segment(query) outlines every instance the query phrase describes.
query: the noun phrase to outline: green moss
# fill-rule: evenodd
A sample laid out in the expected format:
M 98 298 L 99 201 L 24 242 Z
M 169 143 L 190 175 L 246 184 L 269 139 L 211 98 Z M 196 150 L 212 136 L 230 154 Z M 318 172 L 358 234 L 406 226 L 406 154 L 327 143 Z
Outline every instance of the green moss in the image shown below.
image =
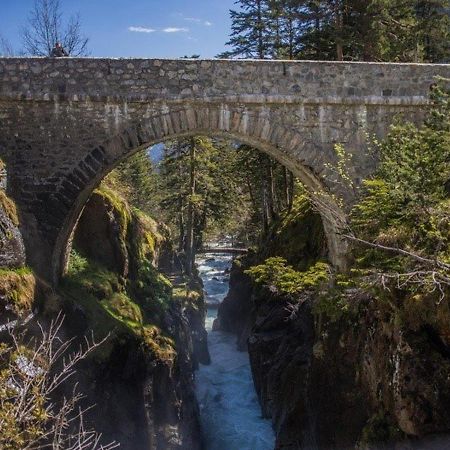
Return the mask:
M 123 286 L 119 280 L 119 276 L 116 273 L 109 271 L 98 264 L 80 256 L 75 250 L 72 250 L 67 274 L 65 278 L 75 284 L 77 284 L 88 293 L 94 295 L 98 300 L 111 297 L 116 292 L 120 292 L 123 290 Z
M 292 209 L 272 225 L 271 229 L 262 244 L 259 253 L 259 259 L 265 259 L 270 256 L 280 256 L 286 259 L 288 263 L 298 270 L 305 270 L 316 261 L 324 253 L 325 243 L 325 238 L 320 215 L 314 211 L 306 195 L 301 194 L 295 197 Z
M 172 295 L 174 300 L 182 303 L 184 307 L 191 308 L 197 311 L 204 309 L 203 296 L 203 290 L 201 286 L 197 286 L 193 284 L 188 280 L 183 283 L 179 283 L 173 287 Z
M 132 211 L 132 220 L 129 234 L 127 244 L 133 268 L 132 269 L 132 276 L 137 277 L 136 273 L 140 265 L 147 263 L 153 264 L 155 262 L 157 254 L 157 250 L 160 246 L 164 238 L 158 231 L 158 223 L 145 214 L 135 208 Z
M 17 314 L 23 314 L 31 311 L 32 306 L 35 299 L 36 289 L 37 284 L 36 279 L 32 271 L 27 268 L 21 268 L 17 269 L 0 269 L 0 296 L 6 304 Z
M 10 199 L 2 189 L 0 189 L 0 206 L 5 212 L 8 217 L 16 227 L 17 226 L 19 225 L 19 220 L 17 212 L 16 206 L 13 200 Z
M 161 329 L 156 326 L 147 325 L 142 328 L 142 335 L 145 345 L 153 354 L 156 358 L 163 361 L 172 363 L 176 357 L 175 343 L 173 339 L 166 336 L 162 333 Z
M 119 214 L 121 221 L 124 226 L 123 229 L 126 234 L 126 226 L 131 220 L 131 212 L 129 207 L 126 201 L 119 195 L 114 191 L 110 189 L 103 185 L 102 185 L 93 192 L 96 193 L 106 198 Z
M 10 274 L 14 274 L 18 276 L 22 276 L 31 275 L 33 274 L 33 271 L 28 267 L 19 267 L 21 268 L 16 268 L 10 269 L 0 268 L 0 277 L 5 276 Z
M 66 295 L 74 305 L 74 309 L 81 308 L 86 316 L 89 326 L 102 337 L 112 332 L 113 341 L 128 339 L 137 339 L 155 358 L 168 362 L 173 361 L 176 356 L 173 339 L 167 334 L 167 311 L 172 301 L 172 283 L 154 266 L 159 247 L 167 238 L 158 232 L 160 225 L 155 221 L 135 208 L 130 209 L 124 200 L 108 188 L 103 186 L 95 193 L 102 196 L 111 207 L 118 224 L 119 238 L 129 261 L 129 270 L 126 278 L 79 254 L 76 250 L 72 251 L 67 274 L 63 281 L 63 288 Z M 100 353 L 100 358 L 108 358 L 112 345 L 108 350 Z
M 114 317 L 119 320 L 124 322 L 132 328 L 142 326 L 143 322 L 142 313 L 138 305 L 136 305 L 125 293 L 114 293 L 111 297 L 102 300 L 101 305 Z
M 112 350 L 114 341 L 132 338 L 140 340 L 156 357 L 168 361 L 174 358 L 175 351 L 171 343 L 170 337 L 165 336 L 160 325 L 164 325 L 164 313 L 170 304 L 172 286 L 169 280 L 157 271 L 152 265 L 147 262 L 140 268 L 138 281 L 130 281 L 126 283 L 115 273 L 110 271 L 72 251 L 68 273 L 64 278 L 61 287 L 63 296 L 73 305 L 74 309 L 81 309 L 86 317 L 89 328 L 95 331 L 96 338 L 102 338 L 112 333 L 111 343 L 96 353 L 96 358 L 103 360 L 109 358 Z
M 295 294 L 307 290 L 315 289 L 328 280 L 330 271 L 329 265 L 323 262 L 318 262 L 305 271 L 301 272 L 288 265 L 286 259 L 279 257 L 273 257 L 265 260 L 264 263 L 253 267 L 245 271 L 253 280 L 255 283 L 275 287 L 277 291 L 283 294 Z
M 93 193 L 103 197 L 111 206 L 114 215 L 118 223 L 118 236 L 123 254 L 127 254 L 127 238 L 132 218 L 131 212 L 127 202 L 119 195 L 114 191 L 103 185 L 102 185 Z
M 172 298 L 172 283 L 150 263 L 146 260 L 138 269 L 137 278 L 130 282 L 129 290 L 132 296 L 142 308 L 145 317 L 147 321 L 160 322 L 168 308 Z

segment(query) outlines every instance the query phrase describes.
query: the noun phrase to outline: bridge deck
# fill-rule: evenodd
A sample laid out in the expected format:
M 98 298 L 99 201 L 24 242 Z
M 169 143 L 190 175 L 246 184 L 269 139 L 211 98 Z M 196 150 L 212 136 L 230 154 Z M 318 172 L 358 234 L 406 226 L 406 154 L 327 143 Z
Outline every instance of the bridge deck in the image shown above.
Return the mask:
M 245 253 L 249 250 L 245 248 L 233 248 L 227 247 L 229 248 L 221 247 L 206 247 L 208 248 L 204 248 L 198 253 L 223 253 L 240 254 Z

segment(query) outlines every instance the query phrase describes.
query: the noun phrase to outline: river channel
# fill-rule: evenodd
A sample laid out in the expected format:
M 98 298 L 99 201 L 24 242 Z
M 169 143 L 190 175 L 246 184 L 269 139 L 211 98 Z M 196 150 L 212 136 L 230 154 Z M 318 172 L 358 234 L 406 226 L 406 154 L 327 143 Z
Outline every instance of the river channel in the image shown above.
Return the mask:
M 248 353 L 236 350 L 236 336 L 220 331 L 212 331 L 213 322 L 217 315 L 217 307 L 225 297 L 229 288 L 229 277 L 228 273 L 231 266 L 233 256 L 228 254 L 214 253 L 215 254 L 199 255 L 196 260 L 200 276 L 204 282 L 205 297 L 208 307 L 206 322 L 206 328 L 208 332 L 208 343 L 211 360 L 211 365 L 201 365 L 196 375 L 196 385 L 197 395 L 200 406 L 202 427 L 207 450 L 272 450 L 274 446 L 274 434 L 269 420 L 263 419 L 252 379 Z

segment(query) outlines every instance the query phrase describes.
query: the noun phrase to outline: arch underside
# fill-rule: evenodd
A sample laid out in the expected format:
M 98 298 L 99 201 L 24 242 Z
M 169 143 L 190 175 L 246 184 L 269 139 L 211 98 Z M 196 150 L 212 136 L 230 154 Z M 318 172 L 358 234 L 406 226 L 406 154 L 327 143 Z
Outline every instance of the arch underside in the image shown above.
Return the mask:
M 55 193 L 55 197 L 64 202 L 66 207 L 70 205 L 59 231 L 53 251 L 52 263 L 54 280 L 58 280 L 67 264 L 68 252 L 68 241 L 85 204 L 93 190 L 107 174 L 128 157 L 142 149 L 164 141 L 196 135 L 205 135 L 232 138 L 266 153 L 287 167 L 305 186 L 322 217 L 327 238 L 330 260 L 337 268 L 345 269 L 347 248 L 345 244 L 338 236 L 338 231 L 345 222 L 345 214 L 330 194 L 329 190 L 314 169 L 325 170 L 324 155 L 308 147 L 302 139 L 301 134 L 274 121 L 266 114 L 253 115 L 243 108 L 239 111 L 232 111 L 222 104 L 217 110 L 210 106 L 201 109 L 185 108 L 168 111 L 130 123 L 112 138 L 93 149 L 59 184 L 60 189 Z M 71 194 L 76 194 L 72 200 L 68 196 L 68 187 Z

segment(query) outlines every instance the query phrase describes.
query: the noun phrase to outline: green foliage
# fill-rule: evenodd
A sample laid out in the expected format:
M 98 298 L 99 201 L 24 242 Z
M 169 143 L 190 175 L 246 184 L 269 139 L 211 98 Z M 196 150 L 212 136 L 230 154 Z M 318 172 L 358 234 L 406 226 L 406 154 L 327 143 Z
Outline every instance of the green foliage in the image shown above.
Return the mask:
M 246 58 L 256 58 L 263 59 L 269 56 L 271 51 L 270 32 L 270 15 L 269 2 L 265 0 L 238 0 L 240 10 L 230 10 L 232 26 L 231 38 L 227 44 L 233 49 L 218 56 L 226 58 L 233 56 L 240 56 Z
M 298 59 L 388 61 L 418 61 L 447 62 L 450 54 L 449 38 L 450 32 L 447 0 L 337 0 L 332 2 L 327 0 L 308 1 L 304 0 L 237 0 L 238 9 L 230 11 L 232 25 L 231 38 L 227 44 L 232 49 L 220 56 L 229 57 L 275 58 Z
M 88 259 L 84 257 L 74 249 L 72 247 L 69 259 L 69 264 L 67 270 L 67 274 L 70 276 L 75 276 L 80 273 L 87 271 L 89 264 Z
M 241 216 L 246 219 L 244 226 L 247 236 L 244 240 L 253 244 L 258 242 L 257 237 L 262 236 L 263 241 L 272 225 L 276 225 L 279 218 L 291 210 L 295 194 L 303 191 L 295 181 L 292 173 L 279 163 L 267 155 L 247 145 L 239 145 L 236 150 L 236 155 L 233 165 L 233 173 L 241 189 L 240 193 L 246 195 L 249 200 L 246 210 L 240 207 Z M 246 216 L 241 213 L 247 211 L 250 205 L 250 210 Z
M 316 289 L 329 279 L 330 269 L 327 263 L 321 262 L 317 262 L 307 270 L 303 272 L 297 271 L 287 264 L 286 260 L 281 257 L 272 257 L 265 260 L 264 263 L 250 268 L 245 271 L 253 280 L 255 283 L 273 287 L 282 294 L 294 295 L 306 290 Z
M 332 323 L 334 323 L 347 318 L 355 312 L 353 309 L 349 299 L 340 292 L 336 291 L 330 292 L 320 296 L 313 304 L 313 314 L 318 315 L 323 314 Z
M 130 205 L 148 214 L 153 214 L 157 207 L 158 195 L 158 189 L 156 176 L 155 176 L 153 164 L 149 157 L 148 150 L 142 150 L 128 158 L 106 177 L 103 184 L 109 187 L 116 192 L 120 193 L 127 201 Z
M 188 139 L 169 142 L 165 149 L 163 158 L 159 166 L 159 188 L 162 193 L 160 203 L 161 218 L 168 224 L 175 224 L 174 233 L 178 238 L 178 250 L 187 250 L 188 240 L 193 225 L 194 246 L 197 250 L 203 245 L 205 231 L 209 231 L 209 236 L 222 233 L 225 228 L 232 230 L 239 229 L 239 224 L 244 212 L 241 187 L 234 173 L 234 161 L 236 153 L 230 142 L 201 136 L 197 136 Z
M 424 126 L 419 128 L 411 124 L 394 125 L 385 141 L 379 145 L 379 168 L 374 178 L 364 181 L 364 195 L 352 214 L 352 224 L 356 232 L 362 237 L 392 246 L 398 246 L 432 258 L 448 259 L 450 240 L 450 215 L 448 211 L 449 202 L 447 188 L 450 177 L 450 106 L 448 94 L 435 89 L 436 98 L 435 107 Z
M 356 264 L 365 273 L 360 278 L 360 284 L 366 288 L 370 286 L 377 296 L 379 305 L 386 300 L 395 319 L 404 326 L 415 331 L 420 330 L 424 325 L 431 326 L 445 339 L 449 332 L 450 309 L 449 302 L 450 271 L 446 265 L 450 260 L 450 200 L 449 196 L 450 176 L 450 108 L 449 95 L 437 86 L 432 92 L 434 106 L 421 128 L 408 123 L 394 125 L 385 141 L 376 144 L 379 150 L 379 168 L 373 178 L 365 181 L 360 201 L 354 208 L 351 215 L 351 227 L 356 237 L 366 243 L 355 248 Z M 364 282 L 369 277 L 372 283 Z

